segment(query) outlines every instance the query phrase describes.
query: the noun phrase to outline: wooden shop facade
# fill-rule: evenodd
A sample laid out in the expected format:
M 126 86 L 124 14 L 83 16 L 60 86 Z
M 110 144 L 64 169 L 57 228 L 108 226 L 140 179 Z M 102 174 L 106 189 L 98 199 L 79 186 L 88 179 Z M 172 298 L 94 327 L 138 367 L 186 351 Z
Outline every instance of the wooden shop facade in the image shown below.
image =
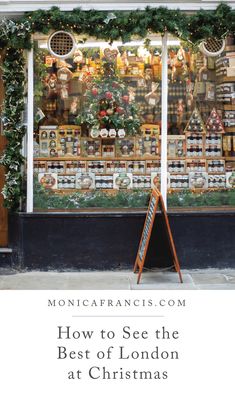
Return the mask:
M 235 7 L 234 1 L 218 6 L 218 2 L 197 1 L 190 3 L 170 1 L 162 9 L 159 2 L 145 3 L 132 2 L 115 4 L 111 2 L 79 3 L 80 9 L 75 11 L 72 2 L 58 2 L 58 8 L 51 8 L 50 2 L 23 2 L 15 0 L 0 4 L 1 23 L 0 28 L 1 58 L 2 70 L 0 76 L 1 123 L 0 142 L 1 161 L 0 174 L 0 266 L 10 265 L 20 269 L 124 269 L 133 267 L 150 193 L 154 187 L 160 189 L 168 212 L 178 254 L 182 268 L 235 267 L 234 235 L 235 231 Z M 165 251 L 161 217 L 157 215 L 147 259 L 147 266 L 169 266 L 169 256 Z

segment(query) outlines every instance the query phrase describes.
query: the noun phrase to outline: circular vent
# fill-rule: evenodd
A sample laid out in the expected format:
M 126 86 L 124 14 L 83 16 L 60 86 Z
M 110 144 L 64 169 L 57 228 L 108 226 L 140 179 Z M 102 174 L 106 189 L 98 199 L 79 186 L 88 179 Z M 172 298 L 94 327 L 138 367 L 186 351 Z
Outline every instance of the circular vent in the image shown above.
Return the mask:
M 206 56 L 211 57 L 215 57 L 219 55 L 224 51 L 225 45 L 225 41 L 224 39 L 208 38 L 208 39 L 200 44 L 200 49 Z
M 51 54 L 56 57 L 64 59 L 69 57 L 74 51 L 76 47 L 75 39 L 74 38 L 72 34 L 64 31 L 57 31 L 52 34 L 49 38 L 48 43 L 48 48 Z

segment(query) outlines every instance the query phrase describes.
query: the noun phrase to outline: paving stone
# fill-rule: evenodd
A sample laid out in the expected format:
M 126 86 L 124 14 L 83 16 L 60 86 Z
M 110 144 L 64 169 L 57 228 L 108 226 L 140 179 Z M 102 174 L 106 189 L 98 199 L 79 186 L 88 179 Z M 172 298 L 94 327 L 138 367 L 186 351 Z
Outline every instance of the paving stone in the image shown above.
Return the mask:
M 17 274 L 18 272 L 9 267 L 7 268 L 1 268 L 0 266 L 0 276 L 11 275 Z
M 67 289 L 90 290 L 96 289 L 99 290 L 126 290 L 130 289 L 130 281 L 128 275 L 122 274 L 108 273 L 97 272 L 99 273 L 82 273 L 80 276 L 79 273 L 75 273 L 74 275 L 70 274 L 68 285 Z
M 191 276 L 193 281 L 196 285 L 203 284 L 220 284 L 227 283 L 226 277 L 223 274 L 219 273 L 205 273 L 201 272 L 203 273 L 191 273 Z
M 226 278 L 228 284 L 235 284 L 235 273 L 233 274 L 229 273 L 231 274 L 225 274 L 225 278 Z
M 205 285 L 201 284 L 195 287 L 195 289 L 202 290 L 235 290 L 235 284 L 233 285 L 229 284 L 216 284 L 212 285 L 204 284 Z
M 154 285 L 163 284 L 169 285 L 172 284 L 178 284 L 179 282 L 179 276 L 177 272 L 143 272 L 141 276 L 141 283 L 156 284 Z M 186 284 L 193 284 L 193 281 L 190 274 L 184 274 L 184 272 L 182 272 L 183 283 Z M 137 281 L 137 274 L 134 274 L 130 276 L 131 284 L 135 284 Z
M 22 290 L 44 290 L 48 289 L 53 290 L 62 289 L 67 289 L 68 285 L 68 279 L 63 276 L 59 276 L 47 275 L 49 276 L 38 274 L 27 274 L 21 273 L 23 274 L 19 274 L 12 276 L 5 276 L 3 280 L 0 279 L 0 288 L 5 290 L 9 289 Z
M 196 289 L 194 285 L 192 284 L 155 284 L 143 283 L 138 284 L 140 285 L 135 284 L 131 284 L 131 290 L 194 290 Z
M 51 290 L 55 289 L 68 290 L 93 290 L 97 289 L 106 290 L 126 290 L 130 289 L 135 290 L 180 290 L 203 289 L 235 289 L 235 269 L 226 269 L 222 271 L 218 269 L 211 269 L 192 271 L 186 270 L 182 270 L 183 284 L 180 283 L 178 273 L 166 271 L 147 271 L 143 272 L 139 286 L 137 283 L 137 275 L 130 270 L 122 271 L 115 271 L 69 272 L 59 272 L 55 271 L 43 272 L 34 271 L 30 272 L 18 273 L 7 269 L 5 272 L 1 269 L 0 280 L 0 290 L 22 290 L 26 289 Z

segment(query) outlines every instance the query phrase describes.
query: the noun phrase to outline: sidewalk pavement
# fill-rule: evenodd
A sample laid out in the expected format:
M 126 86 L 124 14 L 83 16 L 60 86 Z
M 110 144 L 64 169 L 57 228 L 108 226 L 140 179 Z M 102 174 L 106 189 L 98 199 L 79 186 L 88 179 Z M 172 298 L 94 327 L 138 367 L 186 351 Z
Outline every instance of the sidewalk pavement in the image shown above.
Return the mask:
M 163 271 L 154 269 L 153 271 L 144 271 L 139 285 L 136 284 L 137 276 L 131 271 L 82 271 L 66 272 L 50 271 L 46 272 L 36 271 L 24 272 L 20 273 L 10 269 L 0 268 L 0 290 L 159 290 L 222 290 L 235 290 L 235 269 L 226 269 L 222 270 L 216 269 L 190 270 L 181 270 L 183 278 L 183 284 L 179 283 L 179 279 L 178 274 L 172 271 Z

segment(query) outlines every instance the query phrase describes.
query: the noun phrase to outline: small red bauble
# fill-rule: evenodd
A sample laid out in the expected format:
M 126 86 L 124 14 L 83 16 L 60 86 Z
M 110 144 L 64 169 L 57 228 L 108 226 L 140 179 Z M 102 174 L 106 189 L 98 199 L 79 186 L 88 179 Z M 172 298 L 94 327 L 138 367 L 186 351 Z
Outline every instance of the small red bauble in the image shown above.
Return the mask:
M 119 86 L 119 84 L 115 82 L 113 82 L 112 87 L 114 88 L 118 88 Z
M 113 94 L 110 92 L 106 92 L 105 94 L 105 98 L 108 99 L 112 99 L 113 98 Z
M 107 113 L 105 112 L 107 111 L 102 110 L 101 112 L 100 110 L 100 115 L 101 117 L 105 117 Z
M 121 107 L 117 107 L 116 110 L 117 113 L 122 114 L 124 113 L 124 109 Z
M 94 88 L 93 87 L 92 91 L 91 91 L 94 96 L 98 95 L 98 89 Z
M 128 95 L 124 95 L 122 98 L 123 102 L 128 103 L 129 100 L 129 96 Z

